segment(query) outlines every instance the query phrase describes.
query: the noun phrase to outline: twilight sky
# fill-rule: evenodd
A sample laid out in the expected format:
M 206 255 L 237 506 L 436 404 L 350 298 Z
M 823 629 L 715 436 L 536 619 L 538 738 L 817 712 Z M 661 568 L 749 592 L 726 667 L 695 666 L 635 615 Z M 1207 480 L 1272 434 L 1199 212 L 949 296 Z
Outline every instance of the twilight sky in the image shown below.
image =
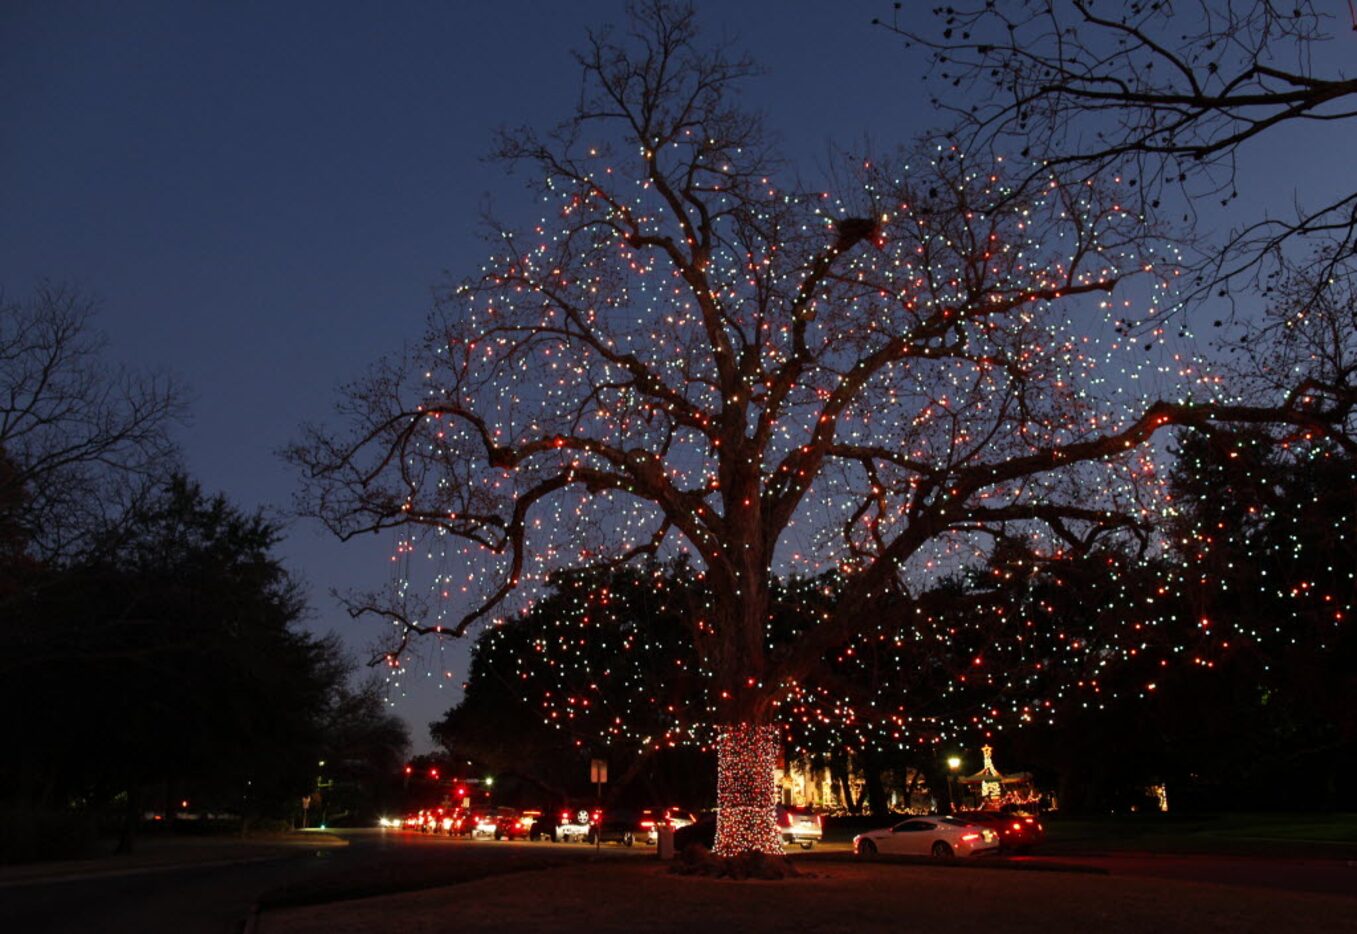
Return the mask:
M 295 476 L 275 455 L 303 421 L 325 417 L 341 382 L 357 375 L 380 354 L 420 337 L 433 285 L 477 268 L 484 253 L 476 222 L 487 197 L 511 220 L 536 215 L 520 180 L 484 160 L 496 126 L 526 124 L 548 127 L 567 114 L 579 86 L 571 53 L 588 27 L 621 21 L 621 0 L 560 3 L 473 0 L 393 4 L 317 3 L 35 2 L 4 3 L 0 19 L 0 286 L 20 298 L 41 278 L 73 282 L 98 298 L 113 360 L 176 371 L 191 388 L 192 420 L 179 434 L 191 473 L 245 508 L 286 509 Z M 812 175 L 830 145 L 905 140 L 927 122 L 896 39 L 868 26 L 890 3 L 702 3 L 708 35 L 733 34 L 769 71 L 746 92 Z M 385 537 L 342 546 L 310 523 L 293 524 L 281 553 L 310 586 L 316 630 L 337 629 L 359 653 L 372 642 L 374 624 L 350 622 L 328 591 L 377 586 L 389 576 Z M 454 646 L 416 661 L 395 700 L 419 748 L 428 748 L 425 725 L 458 699 L 465 649 Z
M 520 180 L 483 160 L 497 125 L 549 126 L 567 114 L 576 94 L 578 70 L 569 56 L 587 27 L 621 21 L 621 0 L 542 3 L 517 0 L 374 3 L 47 2 L 12 0 L 0 8 L 0 285 L 17 299 L 42 278 L 75 283 L 102 300 L 99 324 L 111 339 L 113 360 L 173 370 L 191 387 L 193 420 L 179 434 L 190 471 L 210 491 L 223 491 L 239 505 L 282 512 L 290 503 L 295 476 L 275 455 L 305 421 L 325 418 L 340 385 L 380 355 L 420 336 L 433 285 L 478 268 L 483 252 L 476 217 L 488 197 L 510 221 L 538 215 Z M 699 2 L 708 35 L 732 35 L 768 69 L 745 91 L 810 178 L 832 145 L 853 146 L 868 137 L 882 149 L 907 140 L 932 122 L 919 82 L 920 60 L 908 57 L 900 40 L 868 25 L 872 16 L 890 16 L 887 0 Z M 336 630 L 364 657 L 375 624 L 350 622 L 328 591 L 379 586 L 390 575 L 386 537 L 341 546 L 312 524 L 296 523 L 282 550 L 287 564 L 309 584 L 317 631 Z M 393 698 L 419 749 L 429 747 L 425 725 L 458 699 L 466 648 L 426 651 Z M 1280 176 L 1267 150 L 1247 170 L 1284 208 L 1296 186 L 1348 182 L 1357 141 L 1349 130 L 1341 137 L 1291 138 L 1290 153 L 1305 150 L 1306 172 Z

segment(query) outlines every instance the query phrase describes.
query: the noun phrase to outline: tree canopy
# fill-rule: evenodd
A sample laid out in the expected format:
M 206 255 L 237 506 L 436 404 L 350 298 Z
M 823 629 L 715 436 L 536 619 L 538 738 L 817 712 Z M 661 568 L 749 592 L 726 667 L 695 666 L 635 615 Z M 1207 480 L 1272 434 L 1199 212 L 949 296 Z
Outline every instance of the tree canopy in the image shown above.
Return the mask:
M 823 657 L 885 611 L 913 614 L 920 581 L 937 569 L 984 553 L 990 540 L 1020 528 L 1078 550 L 1142 524 L 1155 513 L 1159 482 L 1148 440 L 1170 425 L 1273 424 L 1321 435 L 1341 428 L 1352 401 L 1331 409 L 1304 391 L 1260 405 L 1241 403 L 1192 366 L 1153 379 L 1163 395 L 1140 392 L 1121 309 L 1164 307 L 1182 268 L 1175 250 L 1137 206 L 1129 179 L 1064 173 L 1040 161 L 967 150 L 944 137 L 849 167 L 853 183 L 831 192 L 801 186 L 756 118 L 736 104 L 751 63 L 700 41 L 691 7 L 657 2 L 636 9 L 628 34 L 594 33 L 578 56 L 585 78 L 579 108 L 553 131 L 510 130 L 497 152 L 528 172 L 544 216 L 526 225 L 497 224 L 484 269 L 451 289 L 418 349 L 382 363 L 344 394 L 341 427 L 313 425 L 290 453 L 305 473 L 304 507 L 342 537 L 388 528 L 401 529 L 400 553 L 429 553 L 437 567 L 428 602 L 408 588 L 358 605 L 398 624 L 393 664 L 412 634 L 463 633 L 523 586 L 568 563 L 619 563 L 644 554 L 690 553 L 709 602 L 683 619 L 711 700 L 708 720 L 723 729 L 721 852 L 778 848 L 771 829 L 771 720 L 820 668 Z M 788 643 L 767 639 L 777 570 L 842 574 L 837 600 Z

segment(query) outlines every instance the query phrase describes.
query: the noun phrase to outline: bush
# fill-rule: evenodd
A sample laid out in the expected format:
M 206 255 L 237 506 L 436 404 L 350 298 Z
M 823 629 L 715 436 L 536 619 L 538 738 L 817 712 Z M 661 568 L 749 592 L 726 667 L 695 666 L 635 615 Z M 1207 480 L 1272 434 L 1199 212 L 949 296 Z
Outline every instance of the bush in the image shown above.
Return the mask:
M 84 858 L 95 854 L 99 837 L 96 816 L 86 812 L 73 810 L 56 811 L 35 809 L 12 808 L 0 812 L 0 863 L 5 864 L 51 860 Z

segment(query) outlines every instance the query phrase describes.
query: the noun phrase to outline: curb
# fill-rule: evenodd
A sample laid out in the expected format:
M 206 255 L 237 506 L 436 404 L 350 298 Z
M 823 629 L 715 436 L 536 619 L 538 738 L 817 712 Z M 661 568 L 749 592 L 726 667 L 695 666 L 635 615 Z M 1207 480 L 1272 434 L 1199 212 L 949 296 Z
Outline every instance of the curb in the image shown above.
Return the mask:
M 240 865 L 290 858 L 291 853 L 279 853 L 270 855 L 212 860 L 163 863 L 148 866 L 117 868 L 36 876 L 9 881 L 0 882 L 0 890 L 48 884 L 55 884 L 111 878 L 116 878 L 202 868 L 217 868 L 225 866 Z
M 1105 868 L 1076 863 L 1056 862 L 1019 862 L 1010 860 L 982 858 L 941 860 L 928 857 L 880 854 L 870 859 L 861 859 L 852 854 L 827 853 L 819 856 L 811 855 L 801 856 L 796 862 L 822 862 L 827 863 L 846 862 L 927 867 L 954 870 L 1030 872 L 1057 872 L 1106 876 L 1112 874 Z

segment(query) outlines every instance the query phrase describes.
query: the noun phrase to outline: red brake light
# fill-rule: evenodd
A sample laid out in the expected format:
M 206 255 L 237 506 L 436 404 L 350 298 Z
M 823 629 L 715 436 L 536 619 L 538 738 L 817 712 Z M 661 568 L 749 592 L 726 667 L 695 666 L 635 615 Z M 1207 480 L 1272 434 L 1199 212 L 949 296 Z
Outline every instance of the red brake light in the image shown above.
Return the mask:
M 981 834 L 972 832 L 973 833 L 967 833 L 962 835 L 961 839 L 968 842 L 973 841 L 980 838 Z
M 1035 819 L 1030 817 L 1024 819 L 1025 823 L 1035 823 Z
M 823 815 L 817 814 L 816 813 L 815 818 L 817 827 L 823 828 Z
M 1012 826 L 1013 830 L 1022 830 L 1022 824 L 1019 822 L 1014 822 Z
M 640 826 L 647 829 L 655 827 L 655 822 L 651 820 L 644 820 L 640 822 Z

